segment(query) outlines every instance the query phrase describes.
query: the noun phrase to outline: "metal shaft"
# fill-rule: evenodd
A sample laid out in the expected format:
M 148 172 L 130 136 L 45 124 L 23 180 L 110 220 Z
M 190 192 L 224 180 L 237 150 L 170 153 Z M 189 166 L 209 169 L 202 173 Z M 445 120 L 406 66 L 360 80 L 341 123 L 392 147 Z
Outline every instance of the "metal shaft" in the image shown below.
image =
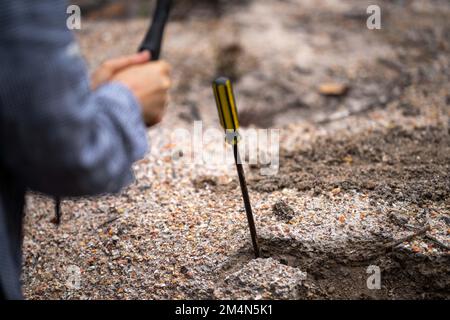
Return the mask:
M 58 225 L 60 224 L 61 220 L 61 198 L 59 197 L 55 197 L 55 214 L 56 212 L 55 220 L 55 224 Z
M 247 187 L 243 166 L 240 157 L 237 142 L 233 146 L 234 152 L 234 156 L 237 170 L 244 203 L 246 213 L 249 227 L 253 246 L 254 250 L 255 257 L 258 258 L 260 257 L 260 250 L 258 242 L 256 228 L 252 211 L 251 204 Z

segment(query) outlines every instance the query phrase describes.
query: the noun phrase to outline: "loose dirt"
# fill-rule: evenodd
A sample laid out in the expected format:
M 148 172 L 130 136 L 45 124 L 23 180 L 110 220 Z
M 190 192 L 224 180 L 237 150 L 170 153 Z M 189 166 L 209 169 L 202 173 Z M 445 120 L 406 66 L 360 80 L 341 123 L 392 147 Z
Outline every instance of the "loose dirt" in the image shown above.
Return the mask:
M 239 298 L 262 299 L 396 299 L 449 298 L 450 278 L 450 131 L 450 6 L 448 1 L 356 1 L 257 0 L 251 1 L 187 1 L 178 7 L 168 28 L 163 55 L 173 66 L 174 87 L 167 116 L 161 125 L 148 132 L 154 150 L 135 166 L 136 182 L 120 194 L 92 199 L 67 199 L 63 201 L 63 224 L 57 229 L 50 221 L 54 213 L 51 199 L 34 193 L 28 196 L 24 246 L 24 289 L 26 297 L 32 299 L 218 299 Z M 201 120 L 204 128 L 219 126 L 210 82 L 219 74 L 233 77 L 243 131 L 264 128 L 280 128 L 280 165 L 276 175 L 262 176 L 260 164 L 245 167 L 263 254 L 262 258 L 254 259 L 235 168 L 225 164 L 192 164 L 189 152 L 181 152 L 169 137 L 177 128 L 192 131 L 192 122 Z M 91 70 L 106 58 L 133 52 L 138 46 L 149 22 L 143 18 L 102 19 L 102 15 L 92 15 L 77 35 Z M 382 30 L 367 30 L 366 7 L 376 2 L 382 9 Z M 79 269 L 80 286 L 75 288 L 67 284 L 72 265 Z M 375 269 L 381 272 L 380 290 L 367 285 Z M 204 150 L 215 150 L 221 143 L 205 143 Z

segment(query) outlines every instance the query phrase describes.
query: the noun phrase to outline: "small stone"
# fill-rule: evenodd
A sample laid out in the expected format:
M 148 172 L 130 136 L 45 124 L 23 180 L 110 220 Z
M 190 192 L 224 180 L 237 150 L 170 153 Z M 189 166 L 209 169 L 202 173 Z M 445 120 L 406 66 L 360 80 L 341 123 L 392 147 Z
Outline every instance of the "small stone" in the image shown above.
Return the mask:
M 450 225 L 450 217 L 448 216 L 442 216 L 441 219 L 442 220 L 448 225 Z
M 185 266 L 182 266 L 180 269 L 180 271 L 183 275 L 184 274 L 188 273 L 189 269 Z
M 223 176 L 219 176 L 217 180 L 217 183 L 220 185 L 226 185 L 230 183 L 231 181 L 232 183 L 232 178 L 228 176 L 224 175 Z
M 215 186 L 219 183 L 218 182 L 216 177 L 204 176 L 202 176 L 192 181 L 193 184 L 196 189 L 203 189 L 208 187 L 209 186 Z
M 287 204 L 282 199 L 274 204 L 272 210 L 274 214 L 279 220 L 288 221 L 292 219 L 295 215 L 295 213 L 293 209 Z
M 408 217 L 405 215 L 398 212 L 391 212 L 388 216 L 391 221 L 398 225 L 404 225 L 408 223 Z
M 326 96 L 341 96 L 345 95 L 348 91 L 348 86 L 344 84 L 338 83 L 324 83 L 319 86 L 319 93 Z
M 354 163 L 353 162 L 353 157 L 351 155 L 347 155 L 342 159 L 345 163 L 350 164 Z
M 336 195 L 340 193 L 341 192 L 341 188 L 337 187 L 338 188 L 335 188 L 330 192 L 334 195 Z

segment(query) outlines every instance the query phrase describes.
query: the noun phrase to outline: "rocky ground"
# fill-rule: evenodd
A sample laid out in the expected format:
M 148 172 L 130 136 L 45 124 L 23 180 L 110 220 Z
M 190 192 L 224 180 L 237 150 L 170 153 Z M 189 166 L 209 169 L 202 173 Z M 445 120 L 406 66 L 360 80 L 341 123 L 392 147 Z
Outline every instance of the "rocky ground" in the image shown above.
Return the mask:
M 450 297 L 450 122 L 450 6 L 448 1 L 375 1 L 382 9 L 382 30 L 367 30 L 366 25 L 368 1 L 251 0 L 245 1 L 186 1 L 178 5 L 166 35 L 164 56 L 173 66 L 174 87 L 167 116 L 163 123 L 148 132 L 153 151 L 135 166 L 136 182 L 119 195 L 88 199 L 68 199 L 63 201 L 63 224 L 57 228 L 50 222 L 54 214 L 52 199 L 31 193 L 28 197 L 24 247 L 24 289 L 26 297 L 32 299 L 221 299 L 233 298 L 268 299 L 412 299 Z M 188 150 L 170 135 L 177 129 L 194 130 L 193 121 L 202 121 L 203 129 L 219 126 L 210 83 L 219 73 L 233 78 L 244 135 L 255 128 L 280 128 L 279 170 L 275 175 L 262 175 L 264 166 L 256 164 L 246 166 L 247 178 L 264 258 L 254 259 L 235 168 L 228 162 L 193 163 L 194 150 Z M 133 52 L 138 46 L 149 23 L 145 18 L 104 19 L 103 15 L 95 15 L 84 21 L 78 38 L 91 70 L 106 58 Z M 378 266 L 381 271 L 381 290 L 367 289 L 368 266 Z M 224 143 L 212 140 L 203 142 L 204 152 L 213 152 Z M 79 286 L 73 286 L 73 270 L 79 270 Z

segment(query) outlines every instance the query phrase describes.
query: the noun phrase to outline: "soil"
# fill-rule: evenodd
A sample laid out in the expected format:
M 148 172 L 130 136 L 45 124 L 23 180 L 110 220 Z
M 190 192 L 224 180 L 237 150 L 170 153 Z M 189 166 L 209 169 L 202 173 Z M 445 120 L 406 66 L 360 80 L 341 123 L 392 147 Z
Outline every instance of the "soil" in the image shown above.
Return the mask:
M 148 131 L 153 150 L 135 166 L 136 182 L 119 195 L 88 199 L 64 199 L 63 204 L 63 222 L 59 228 L 49 223 L 54 213 L 51 198 L 31 193 L 28 197 L 24 247 L 24 290 L 27 298 L 34 299 L 419 299 L 450 299 L 450 3 L 444 0 L 422 1 L 359 1 L 251 0 L 245 1 L 186 1 L 179 5 L 167 30 L 163 55 L 173 66 L 174 87 L 167 115 L 161 125 Z M 218 75 L 226 75 L 233 79 L 242 130 L 280 128 L 280 163 L 277 175 L 262 176 L 260 164 L 245 167 L 263 257 L 254 259 L 235 168 L 227 164 L 191 164 L 189 155 L 167 138 L 178 127 L 192 131 L 192 122 L 201 120 L 204 128 L 219 126 L 210 82 Z M 141 17 L 114 19 L 104 15 L 91 14 L 77 35 L 91 71 L 106 58 L 129 53 L 131 48 L 137 48 L 148 25 L 148 20 Z M 375 3 L 382 7 L 382 30 L 366 29 L 366 6 Z M 68 266 L 80 268 L 81 286 L 75 289 L 67 286 Z M 369 289 L 367 284 L 374 266 L 381 271 L 381 289 Z M 203 148 L 212 150 L 222 143 L 209 142 Z
M 292 188 L 301 191 L 307 191 L 312 190 L 315 195 L 333 192 L 364 192 L 371 198 L 385 201 L 391 205 L 396 201 L 406 202 L 420 206 L 426 205 L 430 202 L 442 202 L 450 198 L 450 137 L 446 128 L 436 127 L 416 128 L 410 131 L 397 127 L 393 127 L 384 131 L 378 130 L 361 133 L 357 136 L 326 137 L 318 140 L 311 145 L 300 150 L 287 151 L 281 155 L 279 175 L 264 177 L 258 176 L 251 183 L 256 190 L 268 192 L 285 188 Z

